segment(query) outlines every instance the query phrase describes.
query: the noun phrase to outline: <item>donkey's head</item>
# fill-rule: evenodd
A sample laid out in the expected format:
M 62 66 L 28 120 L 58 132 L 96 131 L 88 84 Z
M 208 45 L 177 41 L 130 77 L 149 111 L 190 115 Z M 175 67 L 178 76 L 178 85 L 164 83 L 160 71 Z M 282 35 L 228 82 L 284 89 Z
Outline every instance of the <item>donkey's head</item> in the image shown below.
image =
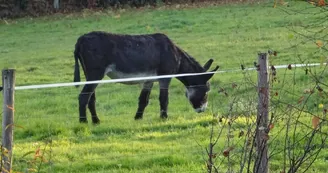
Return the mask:
M 211 73 L 209 74 L 202 75 L 196 76 L 192 76 L 188 77 L 187 82 L 188 80 L 188 84 L 186 87 L 186 96 L 193 107 L 197 113 L 204 112 L 207 106 L 207 103 L 208 93 L 210 90 L 210 83 L 208 82 L 212 77 L 215 73 Z M 205 73 L 210 67 L 213 62 L 213 59 L 210 59 L 210 60 L 206 62 L 203 68 Z M 216 66 L 211 72 L 215 72 L 219 67 L 220 66 Z

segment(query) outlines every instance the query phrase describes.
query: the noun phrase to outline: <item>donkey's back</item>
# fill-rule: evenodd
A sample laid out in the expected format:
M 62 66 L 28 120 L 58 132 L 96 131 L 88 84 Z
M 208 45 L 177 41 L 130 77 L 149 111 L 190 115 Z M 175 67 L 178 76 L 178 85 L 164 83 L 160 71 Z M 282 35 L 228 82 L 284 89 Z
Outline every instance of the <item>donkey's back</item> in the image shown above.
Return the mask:
M 162 34 L 134 35 L 121 35 L 102 32 L 92 32 L 79 37 L 79 38 L 76 44 L 75 55 L 76 60 L 80 60 L 83 69 L 87 77 L 92 77 L 90 73 L 97 73 L 92 71 L 98 70 L 112 78 L 138 77 L 143 76 L 169 74 L 176 73 L 179 65 L 174 45 L 166 35 Z

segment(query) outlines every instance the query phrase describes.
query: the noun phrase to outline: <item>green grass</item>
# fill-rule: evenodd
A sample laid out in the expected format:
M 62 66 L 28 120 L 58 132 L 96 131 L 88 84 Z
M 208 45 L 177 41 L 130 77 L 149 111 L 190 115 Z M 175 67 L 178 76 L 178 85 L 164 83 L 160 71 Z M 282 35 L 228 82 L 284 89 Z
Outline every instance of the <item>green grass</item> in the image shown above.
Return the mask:
M 165 121 L 159 119 L 158 84 L 153 87 L 150 104 L 145 110 L 144 120 L 134 122 L 133 117 L 137 107 L 137 99 L 141 87 L 118 84 L 102 84 L 97 89 L 97 110 L 102 123 L 98 126 L 78 124 L 78 104 L 77 99 L 80 89 L 70 87 L 16 91 L 15 100 L 15 132 L 14 171 L 20 171 L 40 167 L 40 172 L 206 172 L 204 156 L 206 158 L 205 149 L 208 145 L 213 112 L 226 117 L 231 116 L 230 105 L 235 98 L 238 104 L 233 106 L 233 116 L 244 116 L 255 115 L 256 89 L 250 84 L 256 82 L 256 72 L 216 74 L 212 81 L 211 100 L 208 111 L 202 114 L 195 113 L 184 96 L 184 87 L 174 78 L 170 90 L 169 119 Z M 215 58 L 215 63 L 221 66 L 220 70 L 238 69 L 242 63 L 247 67 L 252 67 L 259 51 L 264 52 L 270 49 L 278 51 L 278 56 L 270 58 L 270 62 L 276 65 L 306 62 L 321 62 L 320 58 L 324 53 L 320 52 L 313 42 L 308 42 L 295 48 L 289 48 L 305 39 L 289 30 L 292 27 L 302 31 L 301 26 L 309 24 L 323 16 L 302 14 L 288 15 L 280 10 L 272 8 L 272 3 L 254 5 L 230 5 L 185 9 L 149 9 L 137 10 L 92 12 L 86 11 L 77 14 L 48 16 L 36 18 L 24 18 L 0 23 L 0 68 L 16 68 L 16 86 L 36 84 L 72 82 L 74 60 L 72 54 L 76 40 L 82 34 L 95 30 L 134 34 L 160 32 L 165 33 L 177 44 L 203 64 L 210 58 Z M 314 87 L 314 83 L 309 75 L 305 75 L 303 69 L 293 71 L 278 70 L 277 81 L 272 90 L 279 92 L 278 96 L 273 96 L 273 104 L 282 101 L 301 107 L 303 103 L 297 104 L 305 89 Z M 272 133 L 278 137 L 269 144 L 279 151 L 283 150 L 284 133 L 278 133 L 285 130 L 283 114 L 279 115 L 277 124 Z M 321 103 L 327 105 L 327 99 L 320 97 L 316 91 L 305 104 L 306 109 L 315 113 L 321 112 L 317 105 Z M 324 149 L 309 172 L 327 172 L 326 164 L 328 159 L 327 149 Z M 282 171 L 283 155 L 279 154 L 272 157 L 270 169 L 274 172 Z M 227 146 L 227 126 L 224 126 L 223 134 L 215 148 L 216 152 L 221 153 Z M 48 162 L 41 164 L 39 159 L 33 164 L 34 151 L 40 146 L 41 150 L 46 146 L 45 158 Z M 289 10 L 306 9 L 311 12 L 319 11 L 306 3 L 290 3 Z M 241 152 L 241 146 L 232 151 L 233 167 L 237 170 Z M 227 159 L 219 153 L 216 162 L 224 173 L 227 169 Z M 237 136 L 239 132 L 247 127 L 245 122 L 241 121 L 233 125 L 233 134 Z M 301 120 L 311 125 L 311 115 L 302 115 Z M 235 136 L 231 141 L 238 147 L 243 141 Z M 220 88 L 224 88 L 228 96 L 217 92 Z M 279 113 L 284 111 L 285 105 L 276 107 Z M 325 67 L 317 67 L 311 71 L 323 71 Z M 322 80 L 327 83 L 326 71 Z M 222 123 L 215 123 L 218 130 Z M 237 84 L 237 88 L 232 87 L 233 82 Z M 306 133 L 300 129 L 301 135 Z

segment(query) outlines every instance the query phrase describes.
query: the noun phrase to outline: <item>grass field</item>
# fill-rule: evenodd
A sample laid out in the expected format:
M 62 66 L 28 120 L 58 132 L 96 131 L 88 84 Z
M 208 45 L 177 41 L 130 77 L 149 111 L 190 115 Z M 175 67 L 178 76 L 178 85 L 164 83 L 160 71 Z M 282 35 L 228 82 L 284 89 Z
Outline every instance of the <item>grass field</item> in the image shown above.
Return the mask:
M 202 114 L 195 113 L 184 96 L 184 88 L 177 80 L 173 80 L 170 90 L 169 119 L 165 121 L 159 119 L 158 86 L 154 87 L 150 97 L 151 101 L 145 112 L 144 120 L 134 122 L 133 117 L 137 107 L 137 100 L 141 86 L 128 86 L 121 84 L 104 84 L 97 87 L 97 109 L 102 123 L 97 126 L 79 124 L 77 99 L 80 89 L 70 87 L 16 91 L 15 100 L 15 132 L 14 171 L 23 172 L 32 168 L 39 172 L 202 172 L 206 172 L 205 162 L 207 158 L 204 148 L 208 147 L 213 113 L 222 116 L 231 116 L 230 106 L 236 98 L 239 106 L 233 116 L 249 114 L 255 116 L 256 91 L 252 85 L 256 80 L 256 72 L 235 72 L 216 74 L 212 80 L 211 100 L 208 111 Z M 247 67 L 253 67 L 253 62 L 257 60 L 257 53 L 272 49 L 278 51 L 278 56 L 271 57 L 270 62 L 275 65 L 282 64 L 322 62 L 321 56 L 328 53 L 320 51 L 315 43 L 294 33 L 291 29 L 306 33 L 303 26 L 314 24 L 323 17 L 317 8 L 312 8 L 309 4 L 300 2 L 290 2 L 289 7 L 283 7 L 291 11 L 298 10 L 305 12 L 294 15 L 288 15 L 280 8 L 272 8 L 273 3 L 262 3 L 254 5 L 227 5 L 196 8 L 168 8 L 93 12 L 87 11 L 80 13 L 1 21 L 0 26 L 0 68 L 16 68 L 16 86 L 51 83 L 72 82 L 74 60 L 72 54 L 76 40 L 82 34 L 96 30 L 102 30 L 117 33 L 137 34 L 159 32 L 165 33 L 177 44 L 193 56 L 202 64 L 212 57 L 222 70 L 239 69 L 242 63 Z M 280 93 L 275 99 L 297 104 L 305 89 L 315 87 L 314 83 L 309 75 L 305 75 L 304 69 L 287 71 L 278 69 L 278 79 L 282 81 L 273 90 Z M 228 172 L 227 158 L 220 154 L 227 146 L 235 145 L 236 149 L 232 151 L 230 159 L 233 169 L 238 170 L 241 151 L 238 146 L 244 141 L 234 138 L 227 142 L 228 128 L 221 123 L 215 123 L 215 129 L 223 129 L 222 136 L 214 149 L 218 154 L 215 162 L 219 167 L 220 172 Z M 270 168 L 272 172 L 280 172 L 283 168 L 283 147 L 280 143 L 284 141 L 285 122 L 281 120 L 271 132 L 277 137 L 270 144 L 276 153 L 272 158 Z M 325 147 L 319 155 L 317 160 L 308 172 L 327 172 L 328 151 Z M 327 105 L 328 101 L 316 94 L 304 104 L 309 111 L 316 113 L 321 111 L 317 104 Z M 239 122 L 234 124 L 231 133 L 237 135 L 240 130 L 245 129 L 245 122 L 241 117 Z M 302 113 L 302 120 L 311 126 L 311 116 Z M 39 157 L 34 161 L 35 151 L 40 147 L 44 162 Z M 216 92 L 221 88 L 225 88 L 229 96 Z M 315 72 L 325 71 L 323 66 L 311 69 Z M 308 132 L 301 128 L 298 138 Z M 302 149 L 302 144 L 294 146 L 297 152 Z M 324 72 L 322 80 L 327 83 L 327 73 Z M 230 86 L 234 83 L 238 85 L 238 91 Z M 318 27 L 328 25 L 327 19 Z M 305 41 L 305 43 L 293 48 L 294 45 Z M 315 16 L 308 14 L 318 12 Z

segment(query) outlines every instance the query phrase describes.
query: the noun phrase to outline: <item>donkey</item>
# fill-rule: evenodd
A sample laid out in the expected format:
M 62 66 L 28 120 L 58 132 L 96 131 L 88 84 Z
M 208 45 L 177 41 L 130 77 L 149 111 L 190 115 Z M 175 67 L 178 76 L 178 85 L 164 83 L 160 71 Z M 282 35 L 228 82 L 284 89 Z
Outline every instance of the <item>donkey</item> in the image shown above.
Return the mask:
M 101 80 L 106 75 L 113 79 L 136 77 L 158 76 L 162 75 L 191 73 L 199 73 L 206 72 L 210 67 L 213 62 L 213 59 L 208 60 L 203 67 L 192 57 L 177 46 L 164 34 L 159 33 L 140 35 L 123 35 L 110 33 L 99 31 L 93 31 L 79 37 L 75 46 L 74 55 L 75 59 L 74 82 L 80 82 L 79 60 L 83 70 L 87 81 Z M 210 88 L 209 80 L 215 73 L 211 73 L 202 75 L 179 77 L 176 78 L 183 83 L 186 88 L 186 96 L 194 109 L 199 113 L 205 111 L 207 104 L 207 99 Z M 168 87 L 172 78 L 161 78 L 163 79 L 132 82 L 126 82 L 123 84 L 133 84 L 142 83 L 143 87 L 139 97 L 138 108 L 134 118 L 136 119 L 142 119 L 144 110 L 148 104 L 151 90 L 153 86 L 153 82 L 158 81 L 160 86 L 160 93 L 159 97 L 160 105 L 160 117 L 164 119 L 168 117 L 167 113 L 168 103 Z M 86 108 L 88 106 L 94 124 L 100 123 L 95 107 L 96 95 L 95 90 L 98 84 L 86 84 L 83 88 L 79 96 L 79 121 L 82 123 L 87 123 Z M 211 72 L 215 72 L 220 66 L 216 66 Z

